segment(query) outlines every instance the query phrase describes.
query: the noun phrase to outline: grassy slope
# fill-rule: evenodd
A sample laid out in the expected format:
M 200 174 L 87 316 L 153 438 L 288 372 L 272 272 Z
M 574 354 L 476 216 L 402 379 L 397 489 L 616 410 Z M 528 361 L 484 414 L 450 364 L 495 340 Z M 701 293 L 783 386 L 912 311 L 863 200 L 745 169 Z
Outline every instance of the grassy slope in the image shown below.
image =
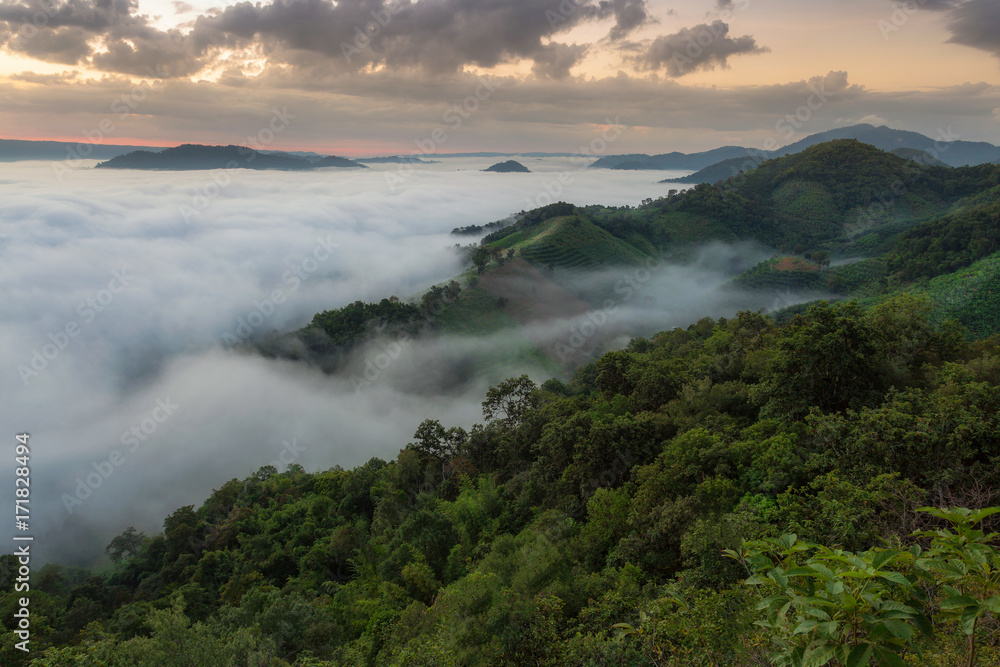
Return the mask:
M 638 264 L 648 255 L 627 242 L 608 233 L 583 216 L 573 215 L 550 218 L 533 227 L 519 231 L 494 243 L 490 247 L 505 250 L 513 248 L 521 257 L 541 267 L 587 269 L 605 266 Z

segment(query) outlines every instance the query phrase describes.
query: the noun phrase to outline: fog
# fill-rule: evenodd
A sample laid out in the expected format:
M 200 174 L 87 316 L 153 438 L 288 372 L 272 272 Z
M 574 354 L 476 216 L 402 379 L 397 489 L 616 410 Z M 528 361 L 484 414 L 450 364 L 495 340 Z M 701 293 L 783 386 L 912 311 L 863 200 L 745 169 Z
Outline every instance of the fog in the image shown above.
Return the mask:
M 155 533 L 165 516 L 181 505 L 199 505 L 213 489 L 270 464 L 297 463 L 312 471 L 396 456 L 425 417 L 467 427 L 479 419 L 485 390 L 498 377 L 527 371 L 544 380 L 537 367 L 517 366 L 465 377 L 457 392 L 429 392 L 411 379 L 463 365 L 484 345 L 513 353 L 526 343 L 544 346 L 557 362 L 561 340 L 580 355 L 625 343 L 630 333 L 646 333 L 737 310 L 740 299 L 719 290 L 736 255 L 745 263 L 768 252 L 760 248 L 715 248 L 701 253 L 693 266 L 655 266 L 631 297 L 614 287 L 626 275 L 555 275 L 553 282 L 591 293 L 607 292 L 616 309 L 583 346 L 570 340 L 586 313 L 504 332 L 485 340 L 448 337 L 406 344 L 387 369 L 359 388 L 350 373 L 329 377 L 302 363 L 265 359 L 224 343 L 301 327 L 318 311 L 395 294 L 407 298 L 463 270 L 451 246 L 473 240 L 447 234 L 454 227 L 489 222 L 556 199 L 576 203 L 633 204 L 666 191 L 654 181 L 679 173 L 587 171 L 571 160 L 522 160 L 535 174 L 496 174 L 477 171 L 498 160 L 464 158 L 411 169 L 388 164 L 362 171 L 280 172 L 161 172 L 76 169 L 57 173 L 50 162 L 0 164 L 4 203 L 0 213 L 0 390 L 4 407 L 0 420 L 13 448 L 15 432 L 31 433 L 31 526 L 41 558 L 89 565 L 127 525 Z M 361 350 L 351 369 L 361 373 L 378 348 Z M 13 461 L 0 468 L 1 488 L 13 489 Z

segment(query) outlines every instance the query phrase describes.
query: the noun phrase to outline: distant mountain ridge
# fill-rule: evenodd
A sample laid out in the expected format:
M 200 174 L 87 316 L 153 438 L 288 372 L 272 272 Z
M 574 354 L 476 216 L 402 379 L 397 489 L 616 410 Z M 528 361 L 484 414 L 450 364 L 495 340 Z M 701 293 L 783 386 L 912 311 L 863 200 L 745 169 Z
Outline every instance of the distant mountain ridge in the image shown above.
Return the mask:
M 209 146 L 193 144 L 184 144 L 177 147 L 155 152 L 141 150 L 117 156 L 105 162 L 99 163 L 95 168 L 155 170 L 201 170 L 231 168 L 241 168 L 259 170 L 305 171 L 328 167 L 345 168 L 367 168 L 361 164 L 338 156 L 328 156 L 317 159 L 309 159 L 288 154 L 269 152 L 265 153 L 241 146 Z
M 0 162 L 7 162 L 29 160 L 57 160 L 98 159 L 105 160 L 137 150 L 154 152 L 162 149 L 141 146 L 96 144 L 84 139 L 79 142 L 44 141 L 0 139 Z
M 886 151 L 905 148 L 923 151 L 953 167 L 1000 162 L 1000 147 L 985 142 L 951 141 L 937 141 L 919 133 L 866 124 L 860 124 L 815 134 L 776 150 L 770 151 L 744 147 L 728 146 L 703 152 L 687 154 L 676 152 L 658 155 L 635 154 L 606 156 L 593 163 L 590 167 L 626 170 L 699 170 L 736 158 L 751 158 L 757 161 L 793 154 L 819 144 L 838 139 L 854 139 Z

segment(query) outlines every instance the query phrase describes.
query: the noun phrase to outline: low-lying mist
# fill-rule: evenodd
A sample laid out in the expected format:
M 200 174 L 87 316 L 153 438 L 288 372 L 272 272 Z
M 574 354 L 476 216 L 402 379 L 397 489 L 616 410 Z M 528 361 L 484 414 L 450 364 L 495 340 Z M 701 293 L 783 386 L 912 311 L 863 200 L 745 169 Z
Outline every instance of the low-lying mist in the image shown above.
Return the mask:
M 0 217 L 0 351 L 4 433 L 31 433 L 31 520 L 39 561 L 92 564 L 112 537 L 131 524 L 149 533 L 161 529 L 163 518 L 181 505 L 198 504 L 229 479 L 245 477 L 264 465 L 300 464 L 308 470 L 356 466 L 373 457 L 393 458 L 425 417 L 468 427 L 480 418 L 480 404 L 490 383 L 526 371 L 540 381 L 597 351 L 626 344 L 629 337 L 689 324 L 704 316 L 729 315 L 744 307 L 771 307 L 774 296 L 752 297 L 721 289 L 737 267 L 769 256 L 763 248 L 712 246 L 690 261 L 626 270 L 550 276 L 561 288 L 587 297 L 587 306 L 556 320 L 526 322 L 484 338 L 446 336 L 408 341 L 384 364 L 384 342 L 357 351 L 348 372 L 329 376 L 306 364 L 265 358 L 228 343 L 302 327 L 315 313 L 359 300 L 414 296 L 464 270 L 451 245 L 470 241 L 447 234 L 454 227 L 495 221 L 535 203 L 546 204 L 547 185 L 569 166 L 555 160 L 532 174 L 485 174 L 475 171 L 421 170 L 389 188 L 383 168 L 354 173 L 74 171 L 57 180 L 49 162 L 0 165 L 0 180 L 8 191 Z M 577 203 L 632 204 L 659 193 L 647 172 L 579 172 L 565 178 L 558 198 Z M 13 488 L 13 463 L 0 469 L 1 488 Z M 498 362 L 484 368 L 475 364 L 485 349 Z M 578 336 L 587 320 L 598 329 L 579 344 Z M 520 354 L 530 345 L 544 350 L 545 356 Z M 377 357 L 384 368 L 365 364 Z

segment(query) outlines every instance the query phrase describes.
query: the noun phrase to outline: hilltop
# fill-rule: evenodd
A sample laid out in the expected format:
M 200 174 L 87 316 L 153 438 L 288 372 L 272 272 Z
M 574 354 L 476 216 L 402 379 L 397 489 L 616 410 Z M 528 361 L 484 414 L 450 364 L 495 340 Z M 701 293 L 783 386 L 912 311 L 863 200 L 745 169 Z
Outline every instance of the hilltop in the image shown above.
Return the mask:
M 509 160 L 507 161 L 499 162 L 483 170 L 487 172 L 516 173 L 530 173 L 530 170 L 521 163 L 514 160 Z

